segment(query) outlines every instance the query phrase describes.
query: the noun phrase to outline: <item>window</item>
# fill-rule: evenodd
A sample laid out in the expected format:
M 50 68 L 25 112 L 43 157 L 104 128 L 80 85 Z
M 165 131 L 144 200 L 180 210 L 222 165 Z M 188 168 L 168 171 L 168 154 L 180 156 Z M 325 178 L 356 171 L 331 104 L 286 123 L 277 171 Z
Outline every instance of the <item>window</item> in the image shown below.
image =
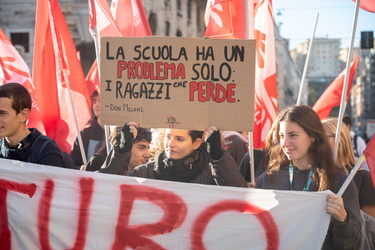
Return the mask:
M 19 45 L 23 46 L 25 50 L 26 53 L 29 53 L 29 45 L 30 47 L 29 38 L 29 33 L 27 32 L 14 32 L 10 34 L 10 38 L 11 42 L 14 46 Z
M 165 23 L 165 35 L 168 36 L 170 35 L 170 24 L 167 20 Z
M 187 8 L 188 6 L 188 14 L 187 12 L 188 16 L 188 19 L 191 20 L 192 12 L 192 2 L 193 1 L 189 0 L 188 1 L 187 5 L 188 4 Z

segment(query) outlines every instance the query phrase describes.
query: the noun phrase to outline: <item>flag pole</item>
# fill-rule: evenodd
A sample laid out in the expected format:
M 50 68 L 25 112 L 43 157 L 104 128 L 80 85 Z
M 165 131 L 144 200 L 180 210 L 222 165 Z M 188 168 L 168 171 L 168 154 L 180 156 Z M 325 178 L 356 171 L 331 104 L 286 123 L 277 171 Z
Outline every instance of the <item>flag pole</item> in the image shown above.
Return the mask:
M 97 62 L 98 68 L 98 72 L 99 80 L 100 82 L 100 60 L 99 45 L 97 33 L 97 28 L 96 25 L 93 29 L 94 42 L 96 55 Z M 110 143 L 110 134 L 109 127 L 108 125 L 104 125 L 105 137 L 106 147 L 107 153 L 108 155 L 111 148 Z
M 57 34 L 56 32 L 57 28 L 55 24 L 55 20 L 53 20 L 53 26 L 52 24 L 54 35 L 52 36 L 56 43 L 58 47 L 58 63 L 63 75 L 64 79 L 64 83 L 67 87 L 70 107 L 72 111 L 73 116 L 76 130 L 77 132 L 77 136 L 81 153 L 82 158 L 85 166 L 87 165 L 87 160 L 85 152 L 83 145 L 81 134 L 79 130 L 78 123 L 75 110 L 74 108 L 73 101 L 71 96 L 71 92 L 70 83 L 68 75 L 68 69 L 65 62 L 64 64 L 63 64 L 61 52 L 61 42 L 60 38 Z M 54 18 L 54 11 L 51 5 L 51 1 L 48 1 L 49 10 L 53 18 Z
M 254 185 L 255 185 L 255 175 L 254 164 L 254 160 L 253 137 L 253 132 L 248 132 L 248 139 L 249 143 L 248 145 L 250 165 L 249 167 L 250 173 L 250 183 Z M 250 25 L 249 8 L 253 6 L 250 6 L 249 4 L 249 0 L 245 0 L 245 14 L 246 34 L 246 38 L 249 39 L 250 39 Z
M 82 136 L 81 135 L 78 125 L 78 123 L 74 106 L 71 94 L 70 82 L 68 76 L 68 71 L 67 69 L 63 69 L 64 78 L 64 82 L 66 85 L 68 89 L 69 102 L 71 107 L 75 123 L 76 130 L 77 132 L 77 136 L 81 153 L 81 155 L 83 160 L 84 166 L 87 166 L 87 160 L 85 150 L 83 146 Z
M 338 196 L 342 196 L 348 186 L 360 167 L 364 161 L 365 159 L 365 155 L 362 155 L 358 160 L 357 162 L 344 182 L 337 194 Z
M 319 15 L 319 13 L 317 13 L 315 24 L 313 31 L 312 36 L 310 40 L 308 51 L 305 63 L 302 77 L 298 96 L 296 105 L 300 105 L 301 104 L 302 92 L 304 88 L 308 65 L 311 52 L 312 47 L 316 29 Z
M 355 38 L 356 26 L 357 26 L 358 14 L 360 2 L 360 0 L 357 0 L 356 3 L 354 13 L 353 23 L 350 44 L 347 57 L 345 74 L 343 87 L 342 92 L 338 121 L 335 138 L 334 151 L 333 155 L 335 163 L 337 160 L 338 149 L 339 143 L 339 139 L 342 123 L 342 121 L 346 107 L 346 99 L 348 82 L 349 76 L 349 72 L 351 61 L 351 56 Z

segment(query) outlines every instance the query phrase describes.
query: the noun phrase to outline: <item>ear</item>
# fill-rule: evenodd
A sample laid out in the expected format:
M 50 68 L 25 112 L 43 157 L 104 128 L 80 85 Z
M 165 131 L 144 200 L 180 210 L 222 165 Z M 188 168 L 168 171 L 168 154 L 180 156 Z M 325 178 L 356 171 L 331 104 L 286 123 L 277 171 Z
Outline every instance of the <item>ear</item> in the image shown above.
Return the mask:
M 25 109 L 21 110 L 19 114 L 21 118 L 21 122 L 26 122 L 28 119 L 31 111 L 27 108 L 23 108 Z
M 195 150 L 201 146 L 202 142 L 203 142 L 201 138 L 198 138 L 194 141 L 193 146 L 194 151 Z

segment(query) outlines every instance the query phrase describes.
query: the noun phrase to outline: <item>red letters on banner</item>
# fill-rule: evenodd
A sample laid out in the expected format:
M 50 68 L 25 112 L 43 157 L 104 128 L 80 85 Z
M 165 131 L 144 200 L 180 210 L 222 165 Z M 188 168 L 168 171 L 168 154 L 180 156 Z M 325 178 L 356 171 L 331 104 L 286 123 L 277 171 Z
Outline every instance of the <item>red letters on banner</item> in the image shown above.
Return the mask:
M 128 247 L 135 249 L 140 246 L 143 249 L 165 249 L 155 242 L 142 236 L 151 236 L 171 232 L 182 224 L 187 214 L 187 207 L 183 200 L 177 195 L 169 191 L 145 186 L 125 185 L 121 185 L 121 197 L 119 213 L 116 231 L 115 241 L 112 249 L 124 249 Z M 129 219 L 134 201 L 138 199 L 151 202 L 160 207 L 165 212 L 163 217 L 158 223 L 136 226 L 129 225 Z
M 7 195 L 8 191 L 17 192 L 27 194 L 31 198 L 34 194 L 36 190 L 36 184 L 26 184 L 10 181 L 4 180 L 0 180 L 0 243 L 1 249 L 6 250 L 11 249 L 11 233 L 9 229 L 8 221 L 7 204 Z
M 141 185 L 128 185 L 124 184 L 119 187 L 121 191 L 120 203 L 114 241 L 111 249 L 139 248 L 160 249 L 165 248 L 147 237 L 169 233 L 181 226 L 184 222 L 187 216 L 188 210 L 187 206 L 180 196 L 167 190 Z M 236 211 L 243 213 L 253 214 L 260 222 L 263 227 L 267 241 L 267 249 L 278 249 L 280 240 L 278 227 L 269 212 L 247 202 L 240 200 L 229 200 L 225 201 L 221 201 L 206 208 L 200 213 L 194 221 L 191 230 L 191 249 L 205 249 L 203 238 L 207 227 L 210 221 L 217 215 L 223 212 L 232 211 Z M 0 180 L 0 243 L 1 249 L 11 250 L 11 233 L 8 222 L 7 204 L 6 200 L 8 191 L 23 193 L 33 198 L 37 186 L 33 184 L 18 183 L 6 180 Z M 88 231 L 91 203 L 94 192 L 94 178 L 79 178 L 80 193 L 79 212 L 77 216 L 77 230 L 75 242 L 72 249 L 84 249 L 86 242 L 86 236 Z M 45 183 L 41 198 L 38 203 L 38 233 L 40 245 L 42 249 L 52 249 L 49 242 L 49 230 L 51 206 L 54 194 L 54 181 L 48 178 Z M 133 208 L 134 200 L 143 200 L 154 204 L 161 208 L 164 212 L 160 221 L 151 224 L 135 225 L 129 225 L 129 221 Z

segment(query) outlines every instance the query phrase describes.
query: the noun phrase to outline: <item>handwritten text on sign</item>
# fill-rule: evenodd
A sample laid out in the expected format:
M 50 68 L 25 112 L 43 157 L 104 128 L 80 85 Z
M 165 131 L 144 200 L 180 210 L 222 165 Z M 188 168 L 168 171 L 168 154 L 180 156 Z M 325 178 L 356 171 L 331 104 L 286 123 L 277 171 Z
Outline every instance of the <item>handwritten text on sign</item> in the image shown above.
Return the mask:
M 0 159 L 0 220 L 2 224 L 0 231 L 0 249 L 136 249 L 214 249 L 292 249 L 320 249 L 326 233 L 330 217 L 325 211 L 326 198 L 327 192 L 308 192 L 261 190 L 181 183 L 166 181 L 160 181 L 64 169 Z
M 251 131 L 253 120 L 253 104 L 255 75 L 254 71 L 255 57 L 255 42 L 251 40 L 230 40 L 170 37 L 121 38 L 116 37 L 101 38 L 101 119 L 105 124 L 116 125 L 122 125 L 126 122 L 133 121 L 140 123 L 143 127 L 169 127 L 189 129 L 204 129 L 211 125 L 215 125 L 221 129 L 232 130 Z

